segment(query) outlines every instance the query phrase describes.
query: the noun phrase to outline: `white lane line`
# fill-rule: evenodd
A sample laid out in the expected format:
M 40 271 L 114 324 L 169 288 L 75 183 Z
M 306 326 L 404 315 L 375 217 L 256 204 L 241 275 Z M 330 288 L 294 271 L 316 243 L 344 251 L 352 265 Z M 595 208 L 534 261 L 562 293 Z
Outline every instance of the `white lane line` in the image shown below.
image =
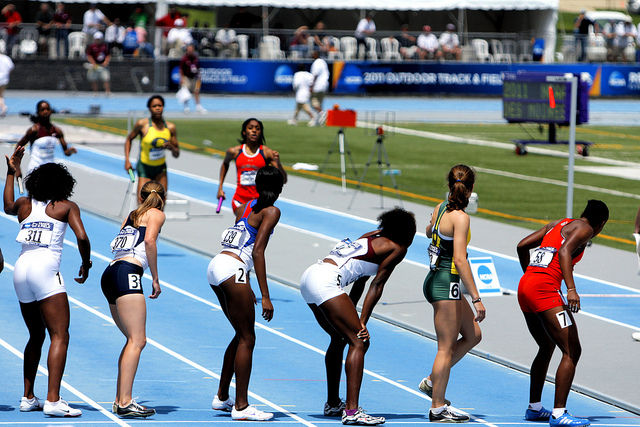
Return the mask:
M 62 379 L 61 386 L 97 410 L 117 424 L 124 427 L 131 426 L 104 408 L 95 401 Z M 24 361 L 24 354 L 7 342 L 0 338 L 0 345 Z M 46 376 L 48 376 L 48 370 L 39 364 L 37 370 Z M 13 271 L 15 267 L 11 264 L 5 262 L 5 267 Z M 74 424 L 74 421 L 65 421 L 64 425 Z M 50 422 L 45 423 L 50 425 Z
M 497 170 L 473 166 L 474 169 L 480 172 L 516 179 L 540 183 L 544 183 L 563 187 L 567 187 L 568 185 L 566 181 L 531 176 L 499 170 Z M 640 199 L 640 195 L 614 190 L 587 185 L 577 184 L 574 183 L 574 188 L 623 197 L 636 199 Z

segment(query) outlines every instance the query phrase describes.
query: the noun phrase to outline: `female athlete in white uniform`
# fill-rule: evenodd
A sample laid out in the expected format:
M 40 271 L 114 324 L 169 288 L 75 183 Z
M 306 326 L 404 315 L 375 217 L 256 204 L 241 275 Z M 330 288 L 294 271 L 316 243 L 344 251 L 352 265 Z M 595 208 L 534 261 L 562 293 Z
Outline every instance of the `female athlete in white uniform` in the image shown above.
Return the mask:
M 380 229 L 365 234 L 355 241 L 346 239 L 337 244 L 327 257 L 306 269 L 301 278 L 301 293 L 322 328 L 330 335 L 331 339 L 325 358 L 327 378 L 327 401 L 324 407 L 325 416 L 342 416 L 342 424 L 367 425 L 377 425 L 385 422 L 384 417 L 374 417 L 365 413 L 359 406 L 359 395 L 362 379 L 365 353 L 369 345 L 369 335 L 366 326 L 373 309 L 380 298 L 385 284 L 396 266 L 401 262 L 414 238 L 416 227 L 414 215 L 402 209 L 397 208 L 379 215 Z M 344 347 L 349 344 L 345 367 L 347 379 L 347 396 L 345 403 L 338 397 Z M 360 317 L 356 310 L 356 305 L 363 292 L 368 276 L 375 276 L 365 297 Z M 350 295 L 344 291 L 344 287 L 353 283 Z
M 251 371 L 253 350 L 255 343 L 255 310 L 254 306 L 256 299 L 249 282 L 248 272 L 254 267 L 262 297 L 262 316 L 269 322 L 273 315 L 273 307 L 270 300 L 266 277 L 264 253 L 269 238 L 280 217 L 280 210 L 273 205 L 283 188 L 283 176 L 276 167 L 266 166 L 258 170 L 255 181 L 258 197 L 239 206 L 236 212 L 236 224 L 223 232 L 221 243 L 224 249 L 210 261 L 207 272 L 207 279 L 218 298 L 225 314 L 236 332 L 225 352 L 218 391 L 212 402 L 213 409 L 231 412 L 232 419 L 241 420 L 264 421 L 272 418 L 274 414 L 261 411 L 248 403 L 248 387 Z M 229 386 L 235 371 L 236 379 L 236 402 L 229 396 Z
M 69 339 L 69 306 L 65 287 L 59 268 L 65 231 L 68 223 L 75 234 L 82 262 L 76 282 L 85 283 L 91 266 L 90 255 L 90 243 L 83 226 L 78 205 L 66 199 L 72 194 L 75 181 L 64 166 L 54 163 L 45 164 L 33 170 L 26 180 L 26 188 L 30 197 L 21 197 L 14 201 L 14 176 L 19 170 L 25 147 L 18 147 L 11 158 L 7 158 L 7 175 L 4 192 L 4 212 L 19 216 L 20 230 L 16 240 L 22 244 L 22 251 L 15 264 L 14 275 L 14 285 L 24 320 L 29 332 L 29 339 L 24 351 L 24 393 L 20 405 L 20 411 L 43 410 L 48 416 L 80 416 L 82 411 L 70 407 L 59 395 L 60 385 L 64 370 Z M 45 329 L 49 331 L 51 341 L 47 363 L 49 373 L 47 398 L 44 405 L 34 396 L 33 389 L 45 335 Z
M 68 147 L 61 129 L 50 122 L 50 118 L 52 111 L 49 102 L 42 100 L 37 103 L 36 110 L 36 114 L 31 116 L 30 119 L 34 124 L 28 129 L 23 137 L 18 142 L 17 146 L 24 146 L 28 143 L 31 143 L 30 160 L 25 174 L 27 174 L 40 165 L 48 163 L 54 162 L 54 154 L 55 146 L 60 143 L 66 156 L 70 156 L 78 151 L 73 147 Z
M 152 293 L 149 298 L 157 298 L 161 292 L 158 274 L 156 241 L 165 219 L 163 211 L 165 200 L 164 186 L 155 181 L 147 181 L 140 191 L 142 202 L 138 208 L 130 213 L 123 223 L 120 231 L 111 243 L 114 259 L 102 274 L 101 285 L 115 323 L 127 339 L 118 360 L 118 372 L 116 396 L 113 406 L 113 412 L 122 417 L 147 417 L 155 414 L 155 410 L 138 404 L 132 397 L 132 387 L 141 352 L 146 342 L 146 308 L 141 279 L 144 271 L 148 266 L 152 276 Z

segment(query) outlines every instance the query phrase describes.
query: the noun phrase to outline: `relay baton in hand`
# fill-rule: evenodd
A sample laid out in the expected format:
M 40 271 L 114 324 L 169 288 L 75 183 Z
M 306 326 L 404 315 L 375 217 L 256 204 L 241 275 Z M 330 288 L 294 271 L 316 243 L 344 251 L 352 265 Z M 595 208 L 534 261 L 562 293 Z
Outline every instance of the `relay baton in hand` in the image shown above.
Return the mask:
M 24 194 L 24 189 L 23 180 L 22 176 L 18 176 L 17 179 L 18 186 L 20 194 Z
M 216 210 L 216 214 L 219 214 L 221 209 L 221 207 L 224 199 L 221 195 L 218 200 L 218 204 Z
M 134 172 L 132 168 L 130 168 L 129 167 L 128 172 L 131 182 L 135 182 L 135 177 Z

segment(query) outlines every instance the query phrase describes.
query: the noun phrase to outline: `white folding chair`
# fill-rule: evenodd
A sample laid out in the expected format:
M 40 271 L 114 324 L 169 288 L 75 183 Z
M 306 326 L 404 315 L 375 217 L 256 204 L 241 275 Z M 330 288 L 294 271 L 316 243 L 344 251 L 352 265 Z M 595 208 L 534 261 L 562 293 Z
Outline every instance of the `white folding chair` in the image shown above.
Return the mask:
M 487 41 L 483 39 L 471 39 L 471 43 L 473 47 L 476 60 L 480 62 L 493 62 L 493 56 L 489 52 L 489 46 Z
M 334 50 L 330 50 L 327 55 L 329 60 L 342 59 L 343 59 L 343 54 L 341 50 L 341 46 L 340 39 L 334 36 L 328 36 L 329 40 L 329 41 L 333 47 Z
M 365 40 L 367 48 L 366 50 L 368 56 L 370 60 L 378 60 L 377 49 L 377 40 L 373 38 L 369 37 L 368 36 Z
M 340 46 L 345 60 L 351 60 L 355 58 L 357 49 L 357 42 L 355 37 L 349 36 L 345 36 L 340 38 Z
M 85 54 L 87 36 L 84 32 L 78 31 L 69 33 L 68 37 L 69 43 L 69 50 L 68 55 L 70 59 L 74 58 L 77 54 L 79 58 L 84 58 Z
M 497 39 L 491 39 L 490 44 L 491 42 L 491 46 L 493 53 L 493 57 L 496 62 L 501 62 L 510 63 L 511 61 L 510 56 L 504 53 L 503 46 L 501 41 Z
M 402 57 L 399 51 L 399 41 L 394 38 L 384 38 L 380 40 L 380 44 L 382 53 L 382 58 L 385 60 L 401 60 Z
M 519 53 L 518 58 L 520 62 L 523 62 L 532 61 L 533 59 L 531 48 L 531 42 L 527 40 L 520 40 L 519 43 Z
M 248 44 L 249 36 L 244 34 L 240 34 L 235 37 L 237 38 L 239 49 L 239 54 L 241 58 L 246 59 L 248 58 L 249 54 Z

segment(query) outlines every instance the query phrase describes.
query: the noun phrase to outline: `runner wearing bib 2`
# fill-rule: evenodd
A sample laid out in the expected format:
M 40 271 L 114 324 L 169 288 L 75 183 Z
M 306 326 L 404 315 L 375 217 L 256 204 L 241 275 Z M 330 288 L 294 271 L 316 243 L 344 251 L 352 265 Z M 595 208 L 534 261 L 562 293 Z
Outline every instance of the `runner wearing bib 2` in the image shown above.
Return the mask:
M 468 422 L 470 417 L 456 412 L 449 407 L 450 403 L 445 397 L 451 369 L 468 351 L 480 342 L 481 334 L 479 323 L 485 316 L 485 310 L 475 284 L 467 258 L 467 245 L 470 239 L 469 216 L 464 210 L 467 206 L 475 180 L 475 172 L 467 166 L 461 164 L 455 166 L 449 171 L 447 179 L 449 190 L 448 200 L 436 206 L 426 229 L 426 236 L 433 239 L 428 249 L 430 260 L 430 270 L 423 284 L 423 294 L 434 310 L 434 323 L 438 344 L 438 349 L 430 374 L 420 382 L 418 388 L 432 398 L 429 419 L 433 422 Z M 475 315 L 467 299 L 462 296 L 461 279 L 472 299 L 472 304 L 476 311 Z
M 223 188 L 223 184 L 231 162 L 234 161 L 236 166 L 236 189 L 231 204 L 234 212 L 243 204 L 258 197 L 255 183 L 256 172 L 264 166 L 275 166 L 281 173 L 286 184 L 287 175 L 280 161 L 280 157 L 278 152 L 269 148 L 265 144 L 264 130 L 262 122 L 254 118 L 245 120 L 242 126 L 240 144 L 228 149 L 220 169 L 217 197 L 227 198 Z
M 14 201 L 14 176 L 19 172 L 24 146 L 18 146 L 10 159 L 7 157 L 7 175 L 4 192 L 4 211 L 9 214 L 17 215 L 20 225 L 16 240 L 22 245 L 22 251 L 14 266 L 14 286 L 20 305 L 21 312 L 29 333 L 29 339 L 24 350 L 24 394 L 20 403 L 20 411 L 41 411 L 50 416 L 81 416 L 81 410 L 70 407 L 60 396 L 60 385 L 64 371 L 69 339 L 69 305 L 64 281 L 59 271 L 65 233 L 68 224 L 75 233 L 82 262 L 76 282 L 85 283 L 91 266 L 90 243 L 80 217 L 80 210 L 76 204 L 68 200 L 73 191 L 75 180 L 64 166 L 56 163 L 46 163 L 34 169 L 26 178 L 25 185 L 29 197 L 21 197 Z M 46 402 L 41 402 L 34 394 L 34 383 L 47 330 L 51 340 L 47 361 L 48 373 L 48 389 Z
M 152 95 L 146 103 L 152 117 L 138 120 L 125 140 L 125 170 L 133 169 L 129 159 L 132 142 L 136 137 L 140 136 L 140 153 L 136 168 L 138 176 L 138 184 L 137 189 L 138 203 L 142 203 L 140 192 L 144 184 L 152 180 L 161 183 L 166 193 L 168 189 L 167 167 L 165 157 L 165 150 L 170 150 L 174 158 L 178 158 L 180 152 L 177 137 L 176 125 L 163 119 L 164 99 L 159 95 Z
M 253 351 L 255 343 L 255 307 L 256 299 L 249 280 L 249 271 L 254 268 L 261 294 L 262 316 L 267 322 L 272 319 L 274 310 L 269 295 L 264 254 L 269 238 L 280 218 L 280 210 L 273 205 L 277 199 L 283 187 L 284 179 L 279 170 L 271 165 L 258 170 L 255 181 L 258 198 L 241 205 L 235 212 L 236 219 L 234 225 L 224 231 L 221 237 L 222 251 L 210 261 L 207 271 L 207 279 L 235 333 L 225 352 L 217 392 L 212 402 L 212 409 L 230 412 L 233 420 L 263 421 L 273 418 L 273 413 L 264 412 L 248 404 L 248 388 L 251 371 Z M 229 387 L 234 374 L 236 382 L 235 401 L 229 394 Z
M 581 351 L 577 329 L 573 315 L 580 310 L 580 302 L 573 276 L 573 266 L 581 260 L 588 242 L 601 232 L 609 217 L 609 212 L 606 204 L 598 200 L 589 200 L 580 218 L 576 219 L 567 218 L 552 222 L 521 240 L 517 247 L 518 256 L 524 273 L 518 286 L 518 301 L 525 318 L 529 331 L 539 348 L 530 369 L 530 402 L 525 414 L 525 419 L 531 421 L 549 420 L 550 426 L 586 426 L 590 424 L 588 419 L 573 417 L 566 410 L 566 403 Z M 562 358 L 556 373 L 554 409 L 550 411 L 542 407 L 541 398 L 549 364 L 556 346 L 562 351 Z M 567 290 L 567 301 L 561 293 L 561 283 L 564 279 Z
M 165 218 L 163 211 L 166 198 L 163 186 L 156 181 L 148 181 L 141 189 L 142 202 L 138 208 L 130 213 L 123 223 L 120 230 L 111 243 L 114 259 L 105 270 L 101 279 L 101 287 L 116 325 L 127 339 L 118 360 L 118 371 L 116 395 L 111 411 L 122 417 L 147 417 L 155 414 L 155 410 L 138 404 L 133 398 L 132 390 L 134 378 L 137 370 L 141 352 L 146 342 L 146 305 L 142 285 L 142 277 L 148 266 L 152 277 L 152 291 L 150 298 L 155 299 L 161 294 L 157 261 L 157 239 Z
M 364 357 L 369 345 L 369 334 L 366 325 L 376 304 L 382 295 L 383 289 L 395 267 L 403 260 L 416 232 L 415 218 L 411 212 L 397 208 L 379 215 L 379 229 L 365 234 L 356 240 L 344 239 L 335 246 L 325 258 L 307 268 L 301 278 L 300 292 L 319 324 L 332 338 L 326 353 L 325 362 L 327 377 L 327 400 L 324 406 L 324 416 L 341 416 L 343 424 L 360 425 L 375 425 L 384 423 L 386 418 L 369 415 L 360 408 L 359 399 L 364 363 Z M 347 379 L 347 389 L 346 402 L 341 400 L 339 392 L 344 348 L 348 343 L 349 347 L 345 368 Z M 365 285 L 370 276 L 374 276 L 365 297 L 360 316 L 355 307 L 363 293 Z M 354 284 L 349 295 L 343 289 L 350 284 Z

